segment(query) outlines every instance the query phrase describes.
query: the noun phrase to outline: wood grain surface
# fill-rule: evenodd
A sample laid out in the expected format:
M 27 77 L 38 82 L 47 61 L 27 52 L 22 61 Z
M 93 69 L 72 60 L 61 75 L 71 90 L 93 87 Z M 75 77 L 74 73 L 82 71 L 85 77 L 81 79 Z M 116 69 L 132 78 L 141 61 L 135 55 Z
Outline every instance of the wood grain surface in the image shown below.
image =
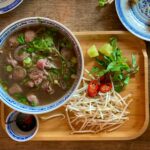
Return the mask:
M 25 17 L 34 16 L 41 16 L 48 17 L 55 20 L 59 21 L 68 27 L 73 31 L 84 31 L 119 30 L 125 30 L 125 29 L 120 22 L 118 18 L 116 13 L 114 4 L 113 4 L 101 9 L 98 6 L 97 0 L 24 0 L 24 2 L 17 8 L 11 12 L 0 16 L 0 31 L 6 26 L 14 21 Z M 80 142 L 34 142 L 18 143 L 11 140 L 8 137 L 0 127 L 0 150 L 62 150 L 85 150 L 83 149 L 90 150 L 110 150 L 108 149 L 115 150 L 150 150 L 150 126 L 147 130 L 141 137 L 135 140 L 129 141 L 125 141 L 119 142 L 121 141 L 102 142 L 96 141 L 88 142 L 84 141 Z M 150 51 L 147 51 L 149 56 L 150 56 Z M 147 46 L 150 47 L 150 44 L 147 43 Z M 150 68 L 150 62 L 149 65 Z

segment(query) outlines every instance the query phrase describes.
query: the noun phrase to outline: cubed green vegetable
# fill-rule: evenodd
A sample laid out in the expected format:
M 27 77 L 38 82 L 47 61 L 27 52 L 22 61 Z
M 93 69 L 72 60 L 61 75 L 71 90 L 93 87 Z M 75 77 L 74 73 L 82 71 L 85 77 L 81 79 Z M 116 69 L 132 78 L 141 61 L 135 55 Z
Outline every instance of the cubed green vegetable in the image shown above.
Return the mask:
M 87 52 L 88 54 L 91 58 L 99 56 L 98 50 L 97 49 L 95 45 L 92 45 L 88 50 Z
M 104 44 L 100 49 L 99 47 L 99 52 L 104 55 L 110 57 L 113 51 L 113 50 L 112 46 L 108 43 Z

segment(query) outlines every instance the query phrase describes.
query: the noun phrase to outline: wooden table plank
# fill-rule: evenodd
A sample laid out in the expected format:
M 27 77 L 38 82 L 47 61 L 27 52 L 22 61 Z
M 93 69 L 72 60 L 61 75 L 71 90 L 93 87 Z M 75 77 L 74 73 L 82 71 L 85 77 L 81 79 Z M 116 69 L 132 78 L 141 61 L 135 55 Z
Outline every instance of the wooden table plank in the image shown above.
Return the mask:
M 59 21 L 64 24 L 68 27 L 73 31 L 81 31 L 116 30 L 125 30 L 125 29 L 120 22 L 118 18 L 116 13 L 114 4 L 113 4 L 101 9 L 97 7 L 98 3 L 97 0 L 24 0 L 24 2 L 17 8 L 8 14 L 0 15 L 0 31 L 7 25 L 19 19 L 26 17 L 35 16 L 39 16 L 48 17 L 55 20 Z M 81 149 L 92 150 L 105 150 L 109 149 L 114 150 L 149 150 L 150 148 L 150 141 L 149 143 L 150 135 L 150 126 L 147 130 L 141 137 L 135 140 L 122 142 L 118 141 L 112 142 L 114 141 L 108 142 L 51 142 L 27 142 L 26 144 L 22 143 L 18 143 L 10 140 L 0 126 L 0 150 L 6 150 L 10 149 L 15 150 L 24 150 L 28 149 L 37 150 L 43 150 L 52 149 L 58 150 L 62 149 L 67 150 L 77 150 Z M 150 56 L 150 51 L 148 51 L 148 55 Z M 149 67 L 150 69 L 150 62 Z M 149 46 L 150 48 L 150 43 Z
M 124 29 L 124 28 L 119 21 L 116 13 L 114 4 L 113 4 L 101 9 L 98 7 L 98 0 L 31 0 L 24 0 L 24 2 L 17 8 L 15 10 L 8 13 L 0 16 L 0 30 L 2 29 L 7 25 L 14 21 L 25 17 L 36 16 L 42 16 L 57 20 L 69 27 L 71 30 L 76 31 L 82 31 L 109 30 L 120 30 Z

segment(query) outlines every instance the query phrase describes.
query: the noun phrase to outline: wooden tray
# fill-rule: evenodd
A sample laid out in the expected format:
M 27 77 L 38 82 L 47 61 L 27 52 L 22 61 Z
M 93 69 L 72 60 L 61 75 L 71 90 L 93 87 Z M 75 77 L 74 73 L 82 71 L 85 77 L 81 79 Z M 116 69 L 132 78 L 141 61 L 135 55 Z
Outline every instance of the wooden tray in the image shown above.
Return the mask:
M 61 120 L 60 118 L 56 118 L 51 120 L 44 121 L 40 120 L 40 126 L 39 130 L 37 134 L 33 140 L 40 141 L 69 141 L 92 140 L 127 140 L 134 139 L 138 137 L 143 134 L 146 129 L 148 125 L 149 120 L 148 89 L 148 61 L 147 54 L 145 48 L 145 43 L 139 39 L 127 32 L 118 31 L 112 32 L 103 31 L 101 32 L 84 32 L 74 33 L 80 42 L 82 47 L 85 59 L 85 68 L 89 68 L 93 65 L 93 61 L 87 57 L 86 50 L 93 44 L 99 46 L 107 41 L 112 35 L 117 37 L 119 41 L 119 47 L 122 49 L 125 56 L 131 59 L 131 54 L 133 53 L 137 56 L 137 61 L 140 67 L 140 70 L 136 77 L 132 79 L 130 83 L 122 93 L 122 94 L 133 93 L 133 101 L 129 108 L 131 113 L 130 116 L 130 120 L 125 123 L 122 127 L 115 131 L 110 133 L 102 132 L 98 134 L 92 135 L 94 134 L 85 134 L 71 135 L 70 130 L 67 123 L 65 119 Z M 12 110 L 2 103 L 1 104 L 1 123 L 3 128 L 5 129 L 5 122 L 6 116 Z M 55 111 L 44 115 L 50 115 L 57 112 L 64 112 L 64 108 L 61 108 Z

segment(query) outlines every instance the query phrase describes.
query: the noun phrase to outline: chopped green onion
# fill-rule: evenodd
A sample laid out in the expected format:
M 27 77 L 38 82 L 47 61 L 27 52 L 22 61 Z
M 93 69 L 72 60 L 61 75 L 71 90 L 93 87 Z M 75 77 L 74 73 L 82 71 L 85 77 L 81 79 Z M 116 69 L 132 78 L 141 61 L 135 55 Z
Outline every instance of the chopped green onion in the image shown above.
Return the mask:
M 7 73 L 8 72 L 12 72 L 13 71 L 13 67 L 11 65 L 7 65 L 6 68 Z
M 26 57 L 23 61 L 24 66 L 29 67 L 32 65 L 32 61 L 30 57 Z
M 22 45 L 25 44 L 25 39 L 24 34 L 20 34 L 17 39 L 17 41 L 20 42 L 18 43 Z

